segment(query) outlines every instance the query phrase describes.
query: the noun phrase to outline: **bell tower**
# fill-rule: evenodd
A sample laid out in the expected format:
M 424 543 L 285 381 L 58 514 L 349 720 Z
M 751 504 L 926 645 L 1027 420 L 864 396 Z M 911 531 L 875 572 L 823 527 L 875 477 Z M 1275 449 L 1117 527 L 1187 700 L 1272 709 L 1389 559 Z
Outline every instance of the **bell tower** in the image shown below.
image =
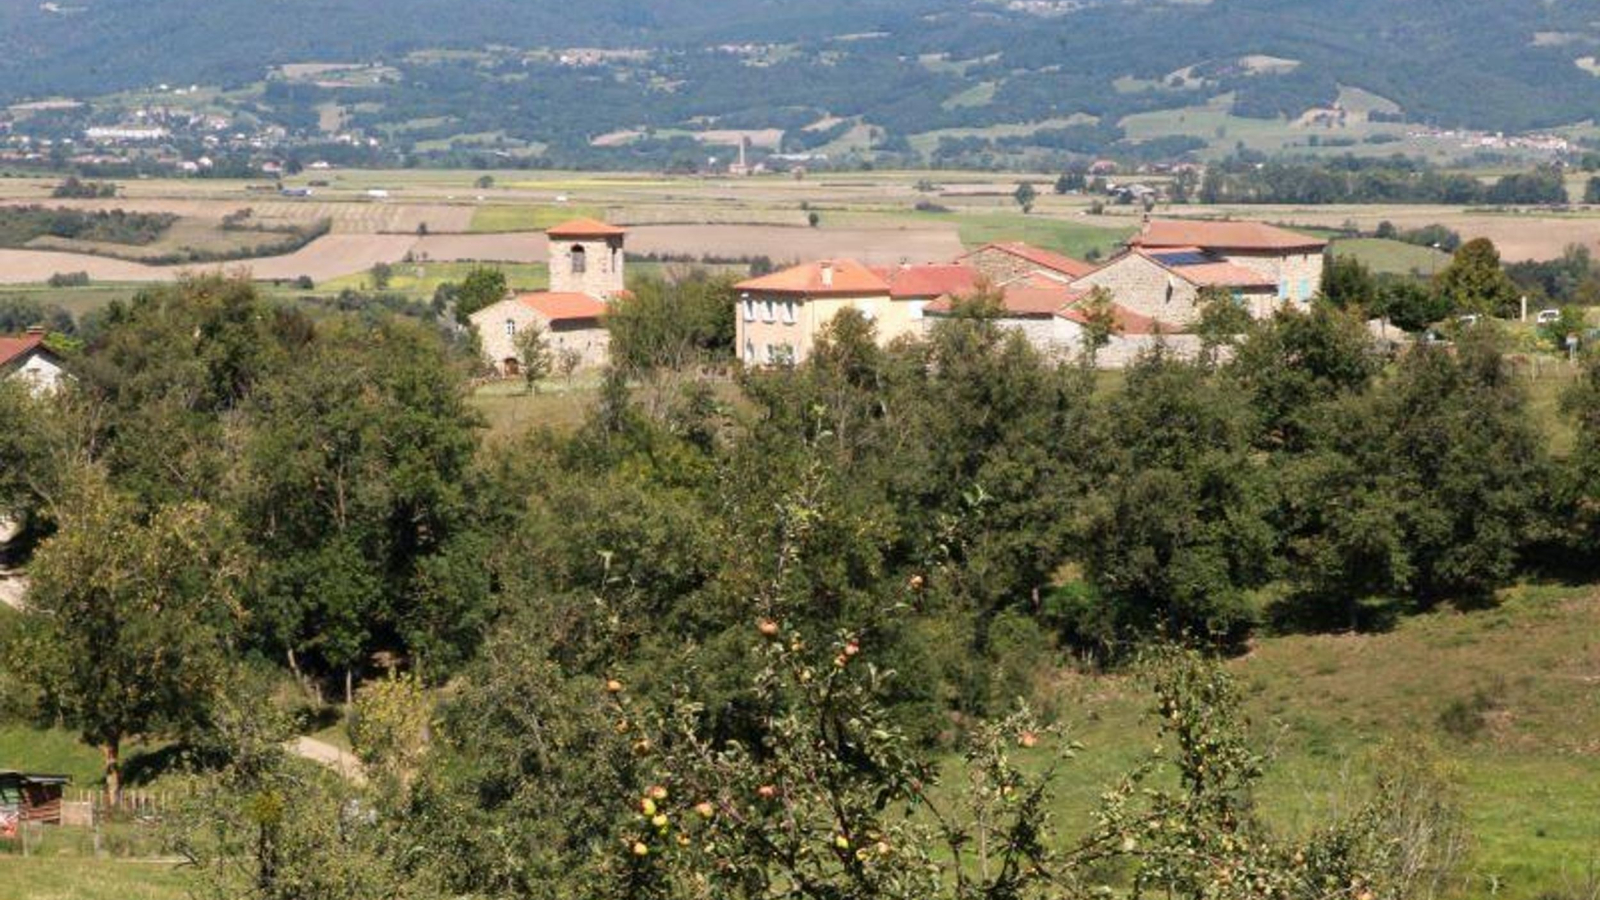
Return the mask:
M 592 219 L 577 219 L 548 229 L 550 288 L 551 293 L 578 293 L 608 300 L 623 292 L 625 287 L 624 229 Z

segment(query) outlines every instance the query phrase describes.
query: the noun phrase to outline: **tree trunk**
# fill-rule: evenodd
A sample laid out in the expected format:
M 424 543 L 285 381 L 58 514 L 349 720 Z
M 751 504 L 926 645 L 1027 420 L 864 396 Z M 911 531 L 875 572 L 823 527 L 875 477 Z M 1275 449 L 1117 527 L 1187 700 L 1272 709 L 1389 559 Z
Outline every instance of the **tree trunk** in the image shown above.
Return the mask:
M 110 803 L 113 809 L 119 807 L 122 797 L 122 787 L 120 765 L 120 738 L 113 737 L 102 746 L 105 762 L 105 780 Z
M 345 686 L 344 684 L 345 703 L 347 710 L 347 716 L 353 702 L 353 670 L 347 667 L 345 675 Z

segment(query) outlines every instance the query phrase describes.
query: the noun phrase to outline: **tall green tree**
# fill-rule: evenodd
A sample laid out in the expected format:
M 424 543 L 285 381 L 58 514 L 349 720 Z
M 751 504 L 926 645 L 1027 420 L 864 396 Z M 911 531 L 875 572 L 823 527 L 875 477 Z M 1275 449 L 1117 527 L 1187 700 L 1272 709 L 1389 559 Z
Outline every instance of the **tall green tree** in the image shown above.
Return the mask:
M 462 373 L 434 331 L 392 318 L 372 326 L 339 321 L 325 325 L 294 366 L 256 391 L 243 411 L 239 471 L 233 499 L 264 560 L 257 627 L 263 640 L 295 668 L 320 673 L 344 671 L 347 683 L 374 650 L 408 650 L 401 634 L 425 595 L 418 595 L 419 565 L 444 551 L 465 526 L 478 418 L 465 402 Z
M 1436 275 L 1434 289 L 1450 300 L 1457 311 L 1485 316 L 1508 316 L 1517 308 L 1519 291 L 1502 266 L 1498 250 L 1488 238 L 1478 238 L 1463 244 L 1455 253 L 1451 263 Z
M 509 292 L 506 275 L 501 269 L 485 266 L 475 266 L 456 289 L 453 298 L 456 320 L 463 325 L 467 325 L 473 313 L 506 299 Z
M 137 503 L 113 490 L 98 471 L 84 468 L 74 476 L 70 496 L 60 506 L 59 531 L 43 543 L 29 568 L 32 580 L 19 638 L 8 650 L 13 670 L 41 690 L 48 707 L 104 754 L 106 783 L 114 798 L 120 798 L 122 749 L 129 738 L 184 731 L 204 724 L 235 656 L 244 619 L 243 595 L 250 564 L 234 524 L 218 511 L 197 502 L 159 508 L 146 518 Z

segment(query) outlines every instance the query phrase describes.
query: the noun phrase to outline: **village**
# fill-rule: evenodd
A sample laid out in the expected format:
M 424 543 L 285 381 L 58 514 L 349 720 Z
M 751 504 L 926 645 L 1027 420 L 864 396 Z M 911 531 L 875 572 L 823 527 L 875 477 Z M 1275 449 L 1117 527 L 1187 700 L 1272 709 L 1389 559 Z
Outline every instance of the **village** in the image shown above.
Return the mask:
M 852 309 L 873 324 L 878 341 L 886 345 L 901 337 L 921 337 L 932 323 L 961 312 L 962 302 L 983 293 L 999 298 L 994 321 L 1021 334 L 1046 357 L 1071 360 L 1093 345 L 1095 364 L 1120 369 L 1159 344 L 1191 357 L 1200 347 L 1193 330 L 1206 299 L 1220 294 L 1259 321 L 1284 308 L 1306 310 L 1322 284 L 1325 241 L 1256 222 L 1147 219 L 1121 251 L 1097 265 L 1017 241 L 990 243 L 955 259 L 881 266 L 842 257 L 806 262 L 736 284 L 736 344 L 739 361 L 751 367 L 803 364 L 819 336 L 841 310 Z M 549 229 L 550 290 L 521 293 L 472 314 L 486 362 L 503 376 L 517 376 L 524 365 L 519 337 L 532 321 L 547 335 L 552 353 L 576 352 L 585 367 L 606 363 L 607 334 L 604 319 L 608 303 L 626 294 L 625 229 L 594 220 L 574 220 Z M 1103 298 L 1108 318 L 1102 340 L 1089 339 L 1091 301 Z

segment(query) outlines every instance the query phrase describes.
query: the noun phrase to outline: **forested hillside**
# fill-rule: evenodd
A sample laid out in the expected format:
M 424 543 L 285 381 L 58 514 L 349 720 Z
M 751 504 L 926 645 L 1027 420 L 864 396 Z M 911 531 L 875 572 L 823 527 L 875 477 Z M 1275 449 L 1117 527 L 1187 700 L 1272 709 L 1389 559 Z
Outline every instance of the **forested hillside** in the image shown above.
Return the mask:
M 721 127 L 799 129 L 826 116 L 856 118 L 882 129 L 883 144 L 935 129 L 1039 121 L 1086 113 L 1111 126 L 1133 112 L 1187 107 L 1222 98 L 1237 116 L 1273 118 L 1333 104 L 1342 87 L 1358 87 L 1391 101 L 1412 121 L 1512 131 L 1583 121 L 1600 112 L 1600 79 L 1593 71 L 1600 30 L 1580 5 L 1504 0 L 1466 4 L 1419 0 L 1399 5 L 1381 0 L 1218 0 L 1212 3 L 999 4 L 985 0 L 884 0 L 783 4 L 760 0 L 594 2 L 576 16 L 567 6 L 535 0 L 480 0 L 465 10 L 445 0 L 403 0 L 378 7 L 349 0 L 280 0 L 268 8 L 249 2 L 94 0 L 69 5 L 0 0 L 0 101 L 64 94 L 85 97 L 159 83 L 240 86 L 261 82 L 277 64 L 301 62 L 385 62 L 396 74 L 356 98 L 325 86 L 267 97 L 265 111 L 341 99 L 364 103 L 366 124 L 394 125 L 440 115 L 523 139 L 586 147 L 588 138 L 615 129 L 672 126 L 709 117 Z M 650 52 L 574 66 L 532 51 L 576 47 L 631 48 Z M 475 51 L 468 55 L 418 52 L 439 49 Z

